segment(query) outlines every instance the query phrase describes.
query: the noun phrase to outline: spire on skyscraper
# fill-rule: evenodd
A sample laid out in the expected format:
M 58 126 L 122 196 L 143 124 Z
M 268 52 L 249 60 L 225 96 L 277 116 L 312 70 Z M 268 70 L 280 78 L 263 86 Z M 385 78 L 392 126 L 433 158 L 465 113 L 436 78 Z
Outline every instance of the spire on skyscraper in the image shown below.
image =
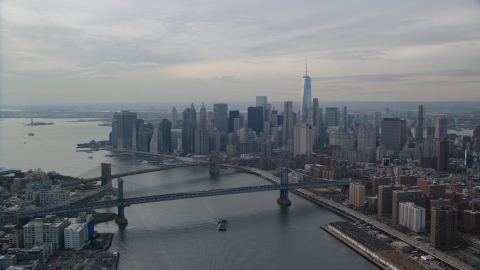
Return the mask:
M 308 68 L 307 67 L 307 59 L 306 61 L 306 76 L 308 76 L 308 71 L 307 73 Z

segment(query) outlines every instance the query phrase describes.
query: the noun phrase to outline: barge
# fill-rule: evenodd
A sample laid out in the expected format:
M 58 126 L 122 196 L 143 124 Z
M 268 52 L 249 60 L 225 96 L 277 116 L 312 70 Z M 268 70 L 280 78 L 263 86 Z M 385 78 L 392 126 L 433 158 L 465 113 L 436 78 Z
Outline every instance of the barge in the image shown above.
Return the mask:
M 221 220 L 220 224 L 219 225 L 219 229 L 217 230 L 222 231 L 226 231 L 228 226 L 228 221 L 226 220 Z

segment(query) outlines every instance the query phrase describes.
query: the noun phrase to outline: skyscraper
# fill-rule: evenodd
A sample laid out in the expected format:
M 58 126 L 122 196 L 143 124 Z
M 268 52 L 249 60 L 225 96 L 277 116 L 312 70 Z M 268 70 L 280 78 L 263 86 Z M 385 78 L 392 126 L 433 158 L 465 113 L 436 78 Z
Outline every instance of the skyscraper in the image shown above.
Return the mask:
M 172 129 L 171 132 L 171 151 L 173 151 L 184 148 L 183 147 L 182 144 L 182 130 L 180 129 Z M 152 140 L 153 142 L 153 139 Z
M 283 129 L 282 144 L 286 149 L 288 140 L 294 139 L 293 138 L 294 131 L 293 128 L 293 116 L 292 105 L 292 101 L 285 101 L 287 102 L 284 102 Z
M 217 103 L 219 104 L 214 104 L 214 118 L 213 120 L 219 132 L 228 131 L 228 105 L 225 103 Z
M 302 118 L 305 123 L 308 111 L 312 108 L 311 86 L 311 79 L 308 75 L 307 70 L 307 65 L 306 68 L 306 75 L 302 78 L 301 82 L 302 86 L 301 93 L 301 116 L 300 114 L 301 120 Z
M 359 182 L 352 182 L 350 183 L 349 192 L 349 200 L 353 205 L 355 210 L 363 210 L 365 203 L 365 186 L 363 185 Z
M 318 138 L 318 142 L 320 145 L 324 145 L 326 140 L 325 127 L 325 125 L 323 119 L 323 109 L 319 107 L 318 110 L 318 122 L 319 126 L 317 128 Z
M 204 129 L 197 129 L 195 132 L 195 141 L 196 139 L 195 146 L 195 153 L 197 154 L 204 155 L 208 154 L 210 150 L 209 145 L 210 137 L 210 133 L 208 130 Z
M 176 129 L 177 128 L 178 128 L 177 112 L 177 108 L 176 110 L 175 105 L 172 110 L 172 128 Z
M 314 98 L 313 100 L 313 104 L 312 108 L 313 112 L 313 125 L 317 128 L 316 131 L 315 138 L 315 142 L 318 142 L 320 126 L 320 121 L 321 123 L 320 116 L 320 110 L 319 105 L 318 98 Z
M 207 129 L 207 114 L 206 109 L 203 102 L 202 101 L 202 105 L 200 111 L 200 120 L 198 129 Z
M 381 116 L 381 112 L 377 112 L 379 111 L 375 112 L 375 124 L 376 126 L 380 126 L 382 120 Z
M 138 151 L 139 137 L 140 132 L 143 132 L 144 120 L 140 119 L 135 119 L 132 135 L 132 145 L 131 150 L 134 151 Z
M 263 114 L 262 122 L 267 120 L 267 96 L 256 96 L 256 107 L 262 107 L 262 116 Z
M 368 127 L 363 123 L 362 123 L 359 130 L 358 137 L 358 144 L 357 149 L 367 154 L 369 160 L 375 158 L 376 144 L 376 131 L 369 123 Z
M 207 122 L 213 122 L 213 112 L 212 111 L 208 111 L 207 116 Z
M 406 227 L 416 232 L 425 232 L 425 227 L 426 209 L 418 206 L 411 202 L 399 202 L 398 220 L 398 224 Z
M 118 132 L 118 126 L 117 113 L 116 111 L 113 115 L 112 124 L 112 135 L 111 142 L 110 142 L 113 148 L 116 149 L 118 148 L 118 138 L 117 140 Z
M 149 152 L 157 154 L 158 153 L 159 143 L 159 126 L 155 127 L 153 132 L 152 137 L 150 141 L 150 150 Z
M 262 107 L 248 107 L 248 127 L 252 128 L 257 134 L 264 131 L 263 130 L 263 122 L 262 118 L 263 114 L 263 110 Z
M 241 127 L 242 126 L 241 123 L 241 119 L 240 117 L 236 117 L 235 119 L 234 117 L 234 123 L 233 132 L 236 133 L 237 133 L 237 132 Z
M 406 140 L 406 124 L 404 119 L 394 118 L 384 118 L 381 124 L 381 144 L 387 149 L 392 151 L 395 153 L 399 153 L 405 144 Z
M 344 105 L 343 110 L 342 119 L 343 131 L 346 133 L 348 129 L 348 120 L 347 107 L 345 106 Z
M 270 103 L 267 103 L 266 116 L 265 122 L 266 121 L 271 121 L 271 115 L 272 107 Z
M 136 145 L 137 141 L 137 131 L 135 123 L 134 122 L 132 133 L 131 145 L 130 149 L 133 151 L 137 151 Z M 135 121 L 138 120 L 137 118 Z
M 159 125 L 159 132 L 158 149 L 158 153 L 169 154 L 171 151 L 171 126 L 172 126 L 169 120 L 167 119 L 163 119 L 161 123 Z
M 273 126 L 279 125 L 278 124 L 278 111 L 276 110 L 272 110 L 271 113 L 271 121 Z
M 190 123 L 192 127 L 192 131 L 196 130 L 197 128 L 197 123 L 196 110 L 192 102 L 190 109 Z
M 424 110 L 423 105 L 419 105 L 418 108 L 418 117 L 417 122 L 416 135 L 415 137 L 417 142 L 422 143 L 424 139 L 424 133 L 423 135 L 424 127 Z
M 473 143 L 471 147 L 471 150 L 476 151 L 480 151 L 480 125 L 476 127 L 473 133 L 473 135 L 472 139 Z
M 422 191 L 418 189 L 412 189 L 410 190 L 394 190 L 392 193 L 392 221 L 396 223 L 398 222 L 398 215 L 399 203 L 402 202 L 412 202 L 417 205 L 421 205 L 422 195 Z
M 326 120 L 326 126 L 327 128 L 333 126 L 339 126 L 340 124 L 340 116 L 339 111 L 337 107 L 326 107 L 326 112 L 325 116 Z
M 146 152 L 150 152 L 150 143 L 152 138 L 153 132 L 153 124 L 149 123 L 141 127 L 139 132 L 138 139 L 137 150 L 139 151 Z
M 435 136 L 435 138 L 440 139 L 446 138 L 447 136 L 447 119 L 444 117 L 440 117 L 436 119 Z
M 293 144 L 294 150 L 294 155 L 299 155 L 303 154 L 307 155 L 311 155 L 313 152 L 314 137 L 315 129 L 313 126 L 306 123 L 301 123 L 299 124 L 294 126 L 294 146 Z
M 447 139 L 443 138 L 444 139 L 440 139 L 437 143 L 437 171 L 440 172 L 444 172 L 448 169 L 449 155 L 449 143 Z
M 191 110 L 192 109 L 188 108 L 184 110 L 183 114 L 182 135 L 182 145 L 185 154 L 188 154 L 193 152 L 195 148 L 194 145 L 195 144 L 194 137 L 194 131 L 193 126 L 191 123 L 192 118 L 191 114 Z
M 233 133 L 234 131 L 234 119 L 239 117 L 239 115 L 240 115 L 238 110 L 231 110 L 230 112 L 229 110 L 228 127 L 228 131 L 229 133 Z
M 431 208 L 431 226 L 430 241 L 430 245 L 434 247 L 444 247 L 455 246 L 457 243 L 457 209 L 439 208 Z
M 126 111 L 122 111 L 118 113 L 117 114 L 117 143 L 118 149 L 126 149 L 131 147 L 132 145 L 132 134 L 134 123 L 137 118 L 137 113 L 135 112 Z

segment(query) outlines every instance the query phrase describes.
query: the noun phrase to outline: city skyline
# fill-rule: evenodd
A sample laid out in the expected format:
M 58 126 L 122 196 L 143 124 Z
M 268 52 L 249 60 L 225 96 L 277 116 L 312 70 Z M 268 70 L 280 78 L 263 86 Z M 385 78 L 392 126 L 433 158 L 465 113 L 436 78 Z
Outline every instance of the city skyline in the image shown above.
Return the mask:
M 307 11 L 299 4 L 263 5 L 254 9 L 247 3 L 229 3 L 173 4 L 149 2 L 139 6 L 132 2 L 117 5 L 107 2 L 72 5 L 54 1 L 38 3 L 31 1 L 3 2 L 3 25 L 1 81 L 1 104 L 45 104 L 71 101 L 88 102 L 92 99 L 101 102 L 143 102 L 155 100 L 176 102 L 183 98 L 177 95 L 180 91 L 195 100 L 250 100 L 250 96 L 265 95 L 272 102 L 297 101 L 299 85 L 305 59 L 309 60 L 310 76 L 315 83 L 312 87 L 312 97 L 319 97 L 321 101 L 355 100 L 360 101 L 453 101 L 478 100 L 477 87 L 480 77 L 479 31 L 477 26 L 480 21 L 480 5 L 478 1 L 461 2 L 436 1 L 434 5 L 406 2 L 380 5 L 375 2 L 366 2 L 362 6 L 331 3 L 311 3 Z

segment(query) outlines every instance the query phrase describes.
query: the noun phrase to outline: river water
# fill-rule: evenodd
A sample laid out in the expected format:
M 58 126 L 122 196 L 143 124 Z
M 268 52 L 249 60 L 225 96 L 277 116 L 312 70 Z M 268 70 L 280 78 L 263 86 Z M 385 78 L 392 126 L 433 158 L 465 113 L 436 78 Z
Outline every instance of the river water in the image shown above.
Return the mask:
M 288 207 L 277 205 L 279 191 L 265 192 L 211 197 L 129 206 L 125 210 L 129 225 L 121 228 L 113 222 L 102 223 L 96 226 L 96 231 L 116 233 L 110 250 L 119 252 L 121 256 L 119 269 L 376 269 L 375 265 L 318 227 L 329 222 L 347 220 L 341 216 L 294 194 L 290 194 L 292 205 Z M 56 171 L 63 174 L 76 176 L 106 161 L 114 164 L 146 168 L 150 165 L 133 162 L 136 158 L 104 157 L 106 150 L 90 153 L 76 152 L 76 143 L 107 139 L 110 128 L 98 126 L 98 122 L 68 122 L 76 119 L 43 119 L 39 121 L 56 123 L 52 126 L 22 126 L 30 119 L 6 119 L 0 122 L 0 166 L 20 169 L 41 168 L 45 171 Z M 173 191 L 207 190 L 237 186 L 247 183 L 266 181 L 256 176 L 222 169 L 219 176 L 210 175 L 207 167 L 199 166 L 125 177 L 125 182 L 148 187 L 152 190 Z M 227 232 L 218 232 L 217 218 L 228 219 L 229 223 Z M 33 137 L 28 136 L 29 132 L 35 133 Z

